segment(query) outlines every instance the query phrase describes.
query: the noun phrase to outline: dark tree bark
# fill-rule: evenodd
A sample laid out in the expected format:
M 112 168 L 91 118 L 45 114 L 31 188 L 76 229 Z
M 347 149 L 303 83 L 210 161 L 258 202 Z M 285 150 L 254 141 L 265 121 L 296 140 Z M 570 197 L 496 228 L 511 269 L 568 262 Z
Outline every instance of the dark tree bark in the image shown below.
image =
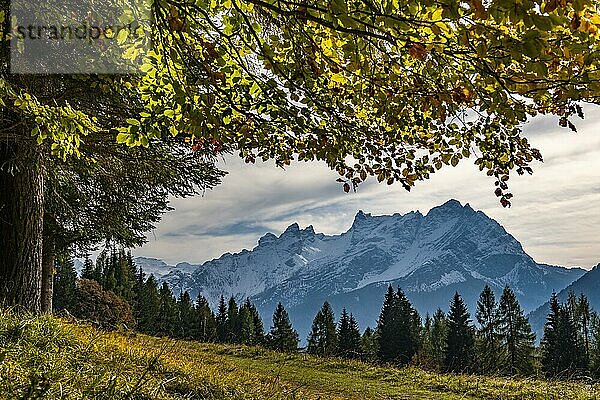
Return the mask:
M 41 298 L 41 311 L 45 313 L 51 313 L 53 310 L 52 298 L 53 300 L 53 288 L 55 268 L 55 246 L 51 237 L 44 235 L 43 240 L 42 269 Z
M 41 289 L 44 177 L 41 155 L 35 143 L 22 137 L 13 141 L 4 139 L 0 141 L 0 304 L 7 306 L 19 306 L 23 309 L 36 313 L 41 311 Z

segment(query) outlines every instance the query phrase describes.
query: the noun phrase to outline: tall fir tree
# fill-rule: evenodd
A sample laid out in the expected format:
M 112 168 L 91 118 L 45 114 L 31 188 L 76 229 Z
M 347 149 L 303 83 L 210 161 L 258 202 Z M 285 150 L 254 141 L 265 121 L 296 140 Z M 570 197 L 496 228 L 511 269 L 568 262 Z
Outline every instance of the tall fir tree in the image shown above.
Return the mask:
M 254 335 L 253 333 L 254 340 L 254 344 L 261 345 L 265 343 L 265 334 L 264 325 L 260 314 L 258 310 L 254 304 L 250 303 L 250 313 L 252 317 L 254 330 Z
M 139 290 L 138 297 L 134 311 L 134 316 L 136 319 L 138 329 L 144 333 L 155 334 L 158 332 L 158 326 L 157 322 L 160 306 L 160 299 L 157 282 L 154 275 L 150 275 L 143 284 L 139 285 Z M 138 276 L 138 282 L 143 280 L 143 271 Z
M 570 343 L 562 343 L 560 322 L 561 324 L 561 308 L 556 293 L 553 293 L 550 302 L 550 311 L 546 319 L 543 337 L 541 341 L 541 367 L 542 371 L 547 378 L 552 378 L 557 376 L 564 366 L 563 350 L 570 351 L 574 349 L 568 349 Z
M 242 306 L 241 306 L 239 311 L 240 331 L 240 342 L 247 345 L 258 345 L 263 343 L 264 339 L 264 329 L 262 321 L 256 308 L 252 303 L 248 297 Z
M 495 374 L 499 372 L 504 358 L 499 330 L 499 321 L 498 308 L 494 293 L 487 284 L 481 293 L 477 303 L 476 316 L 479 327 L 476 337 L 477 368 L 480 373 L 487 374 Z
M 596 379 L 600 379 L 600 315 L 595 312 L 591 312 L 591 332 L 592 342 L 590 350 L 590 369 L 592 376 Z
M 333 310 L 328 302 L 325 302 L 322 307 L 317 313 L 313 321 L 312 327 L 308 337 L 308 353 L 321 356 L 330 356 L 336 353 L 338 340 L 334 316 Z
M 587 375 L 589 371 L 589 359 L 585 356 L 584 343 L 583 339 L 580 335 L 580 328 L 578 324 L 578 303 L 574 294 L 570 294 L 566 303 L 560 305 L 554 293 L 550 302 L 550 309 L 544 329 L 544 335 L 541 342 L 542 356 L 541 360 L 542 370 L 547 378 L 571 378 L 575 376 Z
M 195 308 L 196 320 L 195 339 L 204 342 L 211 342 L 217 340 L 217 325 L 214 313 L 212 311 L 206 298 L 199 294 L 196 303 Z
M 399 288 L 395 294 L 393 288 L 389 285 L 384 301 L 378 322 L 378 356 L 381 361 L 386 362 L 391 362 L 401 365 L 405 365 L 409 363 L 418 350 L 421 325 L 419 316 L 410 303 L 402 291 Z
M 74 266 L 73 260 L 67 257 L 59 257 L 58 261 L 56 264 L 56 271 L 54 275 L 53 296 L 53 301 L 52 303 L 54 311 L 66 310 L 73 313 L 77 303 L 77 293 L 76 289 L 77 279 L 77 273 Z
M 219 302 L 218 309 L 216 317 L 216 321 L 217 341 L 221 343 L 226 343 L 228 338 L 227 323 L 227 313 L 228 309 L 223 295 L 221 295 Z
M 378 344 L 377 335 L 375 331 L 371 328 L 367 327 L 363 333 L 361 337 L 360 345 L 361 359 L 368 362 L 375 362 L 378 357 L 378 350 L 377 348 Z
M 534 349 L 535 335 L 531 329 L 530 323 L 524 315 L 523 311 L 513 291 L 510 287 L 506 286 L 500 299 L 498 311 L 499 315 L 499 324 L 498 329 L 505 356 L 502 365 L 502 369 L 504 373 L 512 375 L 531 375 L 534 371 Z
M 239 309 L 234 297 L 231 296 L 228 302 L 227 311 L 227 319 L 225 324 L 226 338 L 226 343 L 239 343 L 240 339 L 240 331 L 241 329 L 239 315 Z
M 581 342 L 582 348 L 582 358 L 581 363 L 584 370 L 589 370 L 590 364 L 590 347 L 592 327 L 591 326 L 591 320 L 592 310 L 588 299 L 585 294 L 581 293 L 578 299 L 577 310 L 577 315 L 579 322 L 580 334 L 582 338 Z
M 361 334 L 357 323 L 352 314 L 348 314 L 347 310 L 343 308 L 338 326 L 338 345 L 337 354 L 342 357 L 346 358 L 357 359 L 361 357 Z
M 289 319 L 289 315 L 280 301 L 275 310 L 273 316 L 273 324 L 267 338 L 267 347 L 274 350 L 282 352 L 293 352 L 297 351 L 299 339 L 298 338 L 298 334 L 293 328 Z
M 181 338 L 192 339 L 198 336 L 196 331 L 197 327 L 195 310 L 188 291 L 183 291 L 177 299 L 177 315 L 178 317 L 176 335 Z
M 426 366 L 435 370 L 441 370 L 444 363 L 446 338 L 447 330 L 446 317 L 444 313 L 441 309 L 437 309 L 432 318 L 428 314 L 426 317 L 422 337 L 422 347 L 420 353 L 420 359 Z
M 164 336 L 175 336 L 175 332 L 177 331 L 178 320 L 177 311 L 177 306 L 176 301 L 171 290 L 166 282 L 163 283 L 159 291 L 159 307 L 156 324 L 157 328 L 157 334 Z
M 456 292 L 451 302 L 447 320 L 447 327 L 446 344 L 444 365 L 446 370 L 454 372 L 467 372 L 471 370 L 473 366 L 475 352 L 474 343 L 474 329 L 471 323 L 470 316 L 466 306 L 461 296 Z
M 239 336 L 239 343 L 247 345 L 254 345 L 254 322 L 252 317 L 250 311 L 249 307 L 245 303 L 240 307 L 238 316 L 239 320 L 240 329 Z
M 94 279 L 94 272 L 95 268 L 94 263 L 88 256 L 87 255 L 84 261 L 84 266 L 81 273 L 81 278 L 84 279 Z

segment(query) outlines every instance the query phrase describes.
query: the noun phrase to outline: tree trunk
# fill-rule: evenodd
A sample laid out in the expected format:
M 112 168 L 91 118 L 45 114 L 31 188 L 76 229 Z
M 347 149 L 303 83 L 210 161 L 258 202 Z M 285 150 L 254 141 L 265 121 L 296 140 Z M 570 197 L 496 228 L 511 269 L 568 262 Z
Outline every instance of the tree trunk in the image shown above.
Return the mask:
M 42 270 L 41 297 L 41 311 L 45 313 L 51 313 L 53 310 L 52 299 L 53 301 L 53 282 L 55 270 L 55 247 L 52 239 L 45 235 L 43 239 Z
M 29 140 L 20 140 L 14 141 L 0 141 L 0 304 L 7 306 L 15 306 L 36 313 L 41 311 L 41 288 L 44 178 L 41 155 L 35 143 Z

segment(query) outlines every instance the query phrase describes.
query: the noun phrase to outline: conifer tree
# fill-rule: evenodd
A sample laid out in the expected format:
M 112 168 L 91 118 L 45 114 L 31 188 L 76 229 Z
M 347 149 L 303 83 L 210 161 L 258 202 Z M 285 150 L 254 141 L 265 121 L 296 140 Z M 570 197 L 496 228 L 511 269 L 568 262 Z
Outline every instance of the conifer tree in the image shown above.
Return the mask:
M 226 343 L 239 343 L 241 326 L 240 327 L 239 311 L 238 306 L 233 296 L 231 296 L 228 302 L 227 311 L 226 329 L 225 327 L 226 335 Z
M 590 353 L 590 370 L 593 377 L 600 380 L 600 316 L 595 312 L 591 312 L 591 329 L 592 343 Z
M 250 303 L 250 313 L 252 317 L 253 324 L 254 330 L 253 338 L 254 342 L 253 344 L 257 345 L 261 345 L 265 343 L 265 336 L 264 325 L 262 319 L 258 310 L 254 304 Z M 249 304 L 249 299 L 247 301 Z
M 216 324 L 217 338 L 218 342 L 222 343 L 226 343 L 228 338 L 227 321 L 228 309 L 223 295 L 221 295 L 218 308 L 216 319 Z
M 361 337 L 358 325 L 352 314 L 348 314 L 346 309 L 344 308 L 342 312 L 338 326 L 338 355 L 345 358 L 360 358 L 361 354 L 360 344 L 361 346 Z
M 582 292 L 578 298 L 577 298 L 574 292 L 570 292 L 568 299 L 569 309 L 575 326 L 577 330 L 577 342 L 579 359 L 577 368 L 581 373 L 586 374 L 589 372 L 590 364 L 591 314 L 591 310 L 588 298 Z
M 563 350 L 570 351 L 574 351 L 568 348 L 570 343 L 562 343 L 560 321 L 561 323 L 561 308 L 556 293 L 553 293 L 550 302 L 550 311 L 546 319 L 543 337 L 541 343 L 541 365 L 542 371 L 547 378 L 552 378 L 558 375 L 564 366 L 564 360 L 562 354 Z
M 440 370 L 443 367 L 445 355 L 446 333 L 447 333 L 446 318 L 444 312 L 440 309 L 435 312 L 433 318 L 426 314 L 425 324 L 423 329 L 422 340 L 421 357 L 426 365 L 436 370 Z
M 451 302 L 447 320 L 447 331 L 446 342 L 445 359 L 444 363 L 446 370 L 456 372 L 467 372 L 472 368 L 474 359 L 474 329 L 471 325 L 470 316 L 461 296 L 456 292 Z
M 177 307 L 175 298 L 174 298 L 171 290 L 166 282 L 163 283 L 159 291 L 159 307 L 156 325 L 158 335 L 170 336 L 174 336 L 177 329 L 178 318 L 177 315 Z
M 239 342 L 246 345 L 254 345 L 254 326 L 253 319 L 250 313 L 250 309 L 244 304 L 240 307 L 238 316 L 239 320 L 240 329 L 239 336 Z
M 262 321 L 256 308 L 252 303 L 248 297 L 242 306 L 241 306 L 239 311 L 240 331 L 240 342 L 247 345 L 257 345 L 263 343 L 264 339 L 264 329 Z
M 278 303 L 273 315 L 273 324 L 268 335 L 267 342 L 268 348 L 282 352 L 293 352 L 297 351 L 298 345 L 298 333 L 293 328 L 289 319 L 289 316 L 282 303 Z
M 377 360 L 378 352 L 377 346 L 378 342 L 375 331 L 371 328 L 367 327 L 363 333 L 360 343 L 360 350 L 362 357 L 361 357 L 363 361 L 373 362 Z
M 77 278 L 77 274 L 75 270 L 74 264 L 72 259 L 65 257 L 59 257 L 56 267 L 56 271 L 54 275 L 53 296 L 53 300 L 52 304 L 55 312 L 65 309 L 70 312 L 73 312 L 77 302 L 77 292 L 76 288 Z
M 499 333 L 505 356 L 502 367 L 504 372 L 511 375 L 528 375 L 534 372 L 534 350 L 535 334 L 532 333 L 530 324 L 523 312 L 513 291 L 508 286 L 504 288 L 499 304 Z
M 217 326 L 214 313 L 210 308 L 209 304 L 206 298 L 199 294 L 197 299 L 195 308 L 196 320 L 195 339 L 196 339 L 202 342 L 211 342 L 217 339 Z
M 158 325 L 157 321 L 161 304 L 157 282 L 153 275 L 150 275 L 144 283 L 140 287 L 138 297 L 134 311 L 134 315 L 136 319 L 138 329 L 142 332 L 152 334 L 156 334 L 158 331 Z M 143 272 L 139 273 L 138 280 L 143 280 Z
M 583 337 L 580 334 L 581 330 L 577 323 L 578 321 L 578 301 L 574 294 L 570 294 L 565 304 L 559 304 L 556 296 L 554 293 L 550 302 L 550 311 L 544 329 L 544 336 L 542 340 L 542 370 L 547 378 L 570 378 L 576 375 L 587 374 L 589 370 L 589 363 L 585 353 Z
M 94 273 L 95 267 L 93 262 L 89 257 L 87 255 L 84 261 L 84 266 L 81 273 L 81 278 L 84 279 L 94 279 Z
M 178 317 L 177 326 L 177 331 L 176 333 L 178 337 L 189 339 L 197 337 L 196 328 L 197 330 L 196 321 L 196 314 L 188 291 L 184 291 L 179 295 L 177 302 L 177 313 Z
M 336 353 L 338 341 L 333 311 L 329 303 L 325 302 L 314 318 L 311 330 L 308 337 L 308 347 L 307 351 L 311 354 L 323 356 L 330 356 Z
M 378 356 L 381 361 L 386 362 L 393 362 L 400 365 L 405 365 L 409 363 L 418 350 L 420 331 L 420 318 L 404 294 L 400 289 L 395 293 L 390 285 L 383 301 L 384 302 L 381 313 L 379 318 L 377 331 L 378 335 Z
M 499 329 L 499 318 L 497 305 L 494 293 L 487 284 L 481 293 L 477 304 L 476 317 L 479 327 L 476 340 L 477 365 L 480 372 L 486 374 L 492 374 L 497 373 L 500 369 L 503 358 Z

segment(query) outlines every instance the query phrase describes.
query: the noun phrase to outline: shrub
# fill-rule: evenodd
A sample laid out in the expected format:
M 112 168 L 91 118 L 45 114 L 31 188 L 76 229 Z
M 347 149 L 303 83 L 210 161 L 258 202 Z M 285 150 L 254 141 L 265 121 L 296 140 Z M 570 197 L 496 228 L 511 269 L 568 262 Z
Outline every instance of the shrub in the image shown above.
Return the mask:
M 131 307 L 125 300 L 112 292 L 103 290 L 100 284 L 94 280 L 80 279 L 77 284 L 76 297 L 76 307 L 73 311 L 73 315 L 78 318 L 88 321 L 104 329 L 115 329 L 121 325 L 131 328 L 135 327 L 135 322 Z

